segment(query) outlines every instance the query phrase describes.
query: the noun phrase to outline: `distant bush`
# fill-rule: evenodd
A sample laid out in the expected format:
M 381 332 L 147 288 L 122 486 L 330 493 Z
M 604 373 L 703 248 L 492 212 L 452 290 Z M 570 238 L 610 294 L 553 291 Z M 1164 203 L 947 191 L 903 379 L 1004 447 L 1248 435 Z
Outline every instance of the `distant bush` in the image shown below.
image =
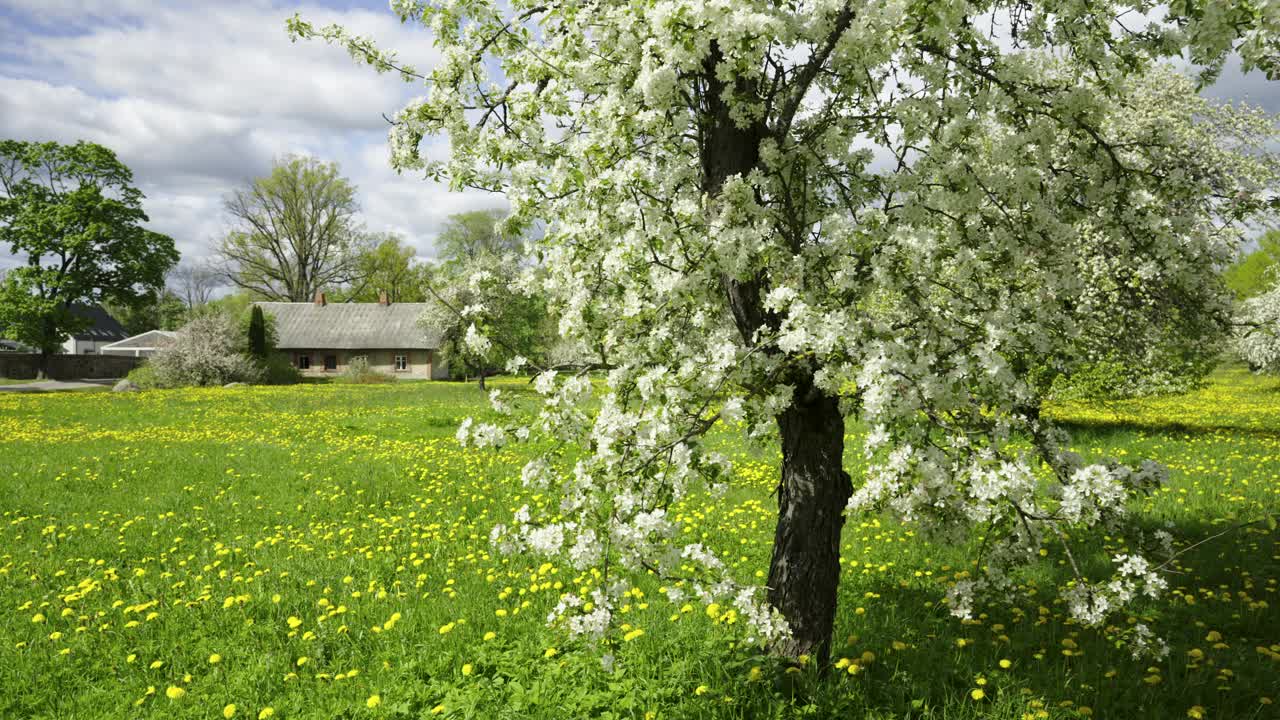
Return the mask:
M 335 377 L 335 382 L 355 384 L 373 384 L 395 382 L 394 376 L 372 369 L 369 365 L 367 358 L 360 355 L 351 359 L 346 369 L 342 373 Z
M 241 352 L 243 335 L 233 319 L 221 314 L 210 314 L 195 318 L 177 332 L 172 344 L 160 350 L 148 363 L 154 373 L 154 387 L 215 386 L 234 382 L 255 383 L 262 382 L 267 373 L 256 361 Z
M 1213 357 L 1205 361 L 1190 360 L 1167 367 L 1144 367 L 1113 360 L 1104 360 L 1078 367 L 1070 376 L 1062 375 L 1055 378 L 1047 396 L 1060 400 L 1089 401 L 1118 400 L 1171 395 L 1189 392 L 1204 386 L 1208 374 L 1214 366 Z
M 146 389 L 159 387 L 154 369 L 149 361 L 140 365 L 129 372 L 126 378 L 141 388 Z
M 279 353 L 269 353 L 261 363 L 265 374 L 263 381 L 270 385 L 287 385 L 299 383 L 302 378 L 301 373 L 292 364 L 287 356 Z

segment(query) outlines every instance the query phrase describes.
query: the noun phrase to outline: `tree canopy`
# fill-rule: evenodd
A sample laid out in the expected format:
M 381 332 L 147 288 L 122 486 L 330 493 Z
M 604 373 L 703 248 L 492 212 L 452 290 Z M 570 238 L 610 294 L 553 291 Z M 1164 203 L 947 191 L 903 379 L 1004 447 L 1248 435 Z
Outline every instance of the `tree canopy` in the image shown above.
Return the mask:
M 372 302 L 379 301 L 381 293 L 385 292 L 390 302 L 420 302 L 425 299 L 424 278 L 428 271 L 425 265 L 413 263 L 417 251 L 396 233 L 384 233 L 371 236 L 369 243 L 361 250 L 356 260 L 355 278 L 349 286 L 337 289 L 333 294 L 335 301 Z
M 353 216 L 358 210 L 355 187 L 340 174 L 338 165 L 303 156 L 288 156 L 277 161 L 269 174 L 233 191 L 224 206 L 234 226 L 217 248 L 227 277 L 236 286 L 270 301 L 308 301 L 320 290 L 335 288 L 359 278 L 359 259 L 369 240 Z
M 450 215 L 436 240 L 436 249 L 439 260 L 460 262 L 477 259 L 482 256 L 497 257 L 507 253 L 519 253 L 522 240 L 519 234 L 502 229 L 501 223 L 509 215 L 505 210 L 489 209 L 459 213 Z
M 518 358 L 521 363 L 534 359 L 542 361 L 549 343 L 545 301 L 528 287 L 514 282 L 520 275 L 520 236 L 499 230 L 507 214 L 494 210 L 451 215 L 437 242 L 438 263 L 426 269 L 423 280 L 428 308 L 422 319 L 423 324 L 442 333 L 441 352 L 454 376 L 477 377 L 480 387 L 485 388 L 485 374 Z
M 1074 567 L 1077 578 L 1060 592 L 1076 621 L 1095 626 L 1134 598 L 1164 587 L 1148 542 L 1120 524 L 1126 499 L 1158 486 L 1164 471 L 1153 464 L 1086 463 L 1068 449 L 1067 436 L 1039 417 L 1039 367 L 1062 373 L 1084 362 L 1103 338 L 1143 337 L 1225 307 L 1218 270 L 1234 252 L 1241 222 L 1266 209 L 1276 167 L 1265 151 L 1275 126 L 1256 112 L 1225 142 L 1199 120 L 1213 111 L 1188 80 L 1155 64 L 1186 53 L 1210 80 L 1233 49 L 1250 67 L 1280 73 L 1276 17 L 1245 3 L 1173 3 L 1157 18 L 1147 2 L 759 3 L 472 2 L 443 5 L 407 0 L 394 5 L 403 20 L 427 26 L 442 60 L 424 73 L 338 26 L 318 29 L 295 17 L 290 32 L 343 44 L 356 59 L 426 85 L 426 95 L 394 115 L 390 138 L 394 167 L 508 196 L 511 229 L 545 224 L 527 280 L 544 290 L 564 336 L 604 343 L 615 366 L 598 392 L 584 376 L 543 373 L 535 385 L 547 400 L 536 421 L 464 422 L 458 439 L 484 447 L 545 435 L 583 450 L 570 465 L 553 452 L 525 467 L 524 484 L 556 494 L 553 517 L 522 509 L 492 535 L 499 548 L 566 554 L 578 568 L 633 567 L 680 579 L 703 600 L 731 603 L 750 636 L 785 654 L 827 656 L 837 596 L 840 534 L 845 514 L 882 510 L 941 537 L 982 525 L 987 541 L 975 570 L 953 581 L 945 603 L 959 616 L 1016 588 L 1016 566 L 1048 555 Z M 734 421 L 781 449 L 778 524 L 765 586 L 733 577 L 722 559 L 682 536 L 669 504 L 728 478 L 728 462 L 702 442 L 710 427 Z M 609 627 L 627 584 L 605 574 L 596 589 L 565 593 L 553 616 L 573 633 L 598 637 Z M 1085 576 L 1076 563 L 1091 529 L 1102 526 L 1126 538 L 1128 551 L 1110 558 L 1113 577 Z M 870 467 L 856 482 L 843 470 L 846 415 L 871 428 L 857 445 Z M 1159 651 L 1145 624 L 1121 631 L 1137 650 Z M 447 160 L 424 157 L 421 141 L 440 134 L 451 141 Z
M 1257 248 L 1250 251 L 1228 266 L 1224 272 L 1224 280 L 1239 300 L 1244 300 L 1267 291 L 1280 277 L 1280 231 L 1272 230 L 1259 237 Z
M 0 334 L 40 349 L 45 356 L 55 351 L 69 335 L 83 329 L 88 321 L 72 312 L 73 305 L 101 303 L 134 308 L 154 297 L 163 286 L 165 275 L 178 258 L 173 239 L 142 227 L 148 218 L 142 207 L 143 194 L 133 185 L 132 173 L 108 148 L 82 141 L 72 145 L 4 140 L 0 144 L 0 244 L 24 260 L 22 265 L 7 272 L 0 286 Z

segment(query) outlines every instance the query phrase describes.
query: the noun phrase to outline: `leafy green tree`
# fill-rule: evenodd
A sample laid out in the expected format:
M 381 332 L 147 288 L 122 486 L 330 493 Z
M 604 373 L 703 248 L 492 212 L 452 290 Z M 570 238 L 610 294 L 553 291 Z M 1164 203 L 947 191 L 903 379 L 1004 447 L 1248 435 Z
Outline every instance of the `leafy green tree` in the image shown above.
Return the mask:
M 270 174 L 233 191 L 224 204 L 234 226 L 217 248 L 227 277 L 236 286 L 266 300 L 301 302 L 311 300 L 316 292 L 346 284 L 359 277 L 359 259 L 369 240 L 354 218 L 358 208 L 355 186 L 342 176 L 336 163 L 325 163 L 311 157 L 288 156 L 276 162 Z
M 522 240 L 519 234 L 503 229 L 502 224 L 508 215 L 506 211 L 498 209 L 488 209 L 454 214 L 450 216 L 436 240 L 437 256 L 442 260 L 475 260 L 481 257 L 498 257 L 506 253 L 517 253 L 520 249 Z
M 186 323 L 189 316 L 189 309 L 183 299 L 167 288 L 155 291 L 137 304 L 129 305 L 108 302 L 103 305 L 108 311 L 124 328 L 131 336 L 151 330 L 176 330 Z
M 425 299 L 424 280 L 426 266 L 412 262 L 417 251 L 405 242 L 401 236 L 393 233 L 385 233 L 371 237 L 371 243 L 358 255 L 356 273 L 358 278 L 349 287 L 336 290 L 333 294 L 335 301 L 372 302 L 379 300 L 381 292 L 386 292 L 390 302 L 420 302 Z
M 71 313 L 75 304 L 107 303 L 134 308 L 155 297 L 178 256 L 173 239 L 142 227 L 148 218 L 142 208 L 143 194 L 133 186 L 132 172 L 106 147 L 83 141 L 71 145 L 5 140 L 0 145 L 0 246 L 8 246 L 10 253 L 24 258 L 24 264 L 7 272 L 0 287 L 0 334 L 40 349 L 43 375 L 49 358 L 72 333 L 84 329 L 87 321 Z
M 428 280 L 428 309 L 421 320 L 422 324 L 441 333 L 441 353 L 452 376 L 466 378 L 475 377 L 481 390 L 486 388 L 485 377 L 515 358 L 539 363 L 546 349 L 546 308 L 542 298 L 514 290 L 509 281 L 516 272 L 513 257 L 502 260 L 480 256 L 474 260 L 465 260 L 456 265 L 438 267 Z
M 1280 231 L 1272 230 L 1261 236 L 1258 241 L 1258 248 L 1248 253 L 1229 266 L 1223 273 L 1224 281 L 1240 300 L 1247 299 L 1267 291 L 1280 277 Z

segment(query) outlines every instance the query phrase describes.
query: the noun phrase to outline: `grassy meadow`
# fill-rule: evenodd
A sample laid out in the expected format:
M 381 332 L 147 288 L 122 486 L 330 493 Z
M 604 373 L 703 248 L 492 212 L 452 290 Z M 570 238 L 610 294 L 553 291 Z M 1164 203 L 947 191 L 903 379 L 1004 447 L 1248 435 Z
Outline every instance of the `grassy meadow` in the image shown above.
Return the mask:
M 1109 628 L 1089 629 L 1068 623 L 1054 590 L 1069 577 L 1055 554 L 1026 575 L 1018 597 L 963 624 L 940 603 L 948 584 L 968 571 L 973 548 L 930 544 L 884 517 L 851 517 L 846 528 L 834 672 L 784 667 L 742 641 L 741 625 L 730 611 L 666 599 L 661 578 L 642 578 L 605 650 L 571 642 L 544 622 L 559 596 L 590 581 L 564 565 L 491 551 L 487 532 L 521 506 L 552 502 L 522 489 L 517 478 L 528 447 L 492 452 L 459 449 L 452 436 L 462 416 L 485 412 L 477 389 L 456 384 L 324 385 L 116 393 L 0 394 L 0 718 L 828 718 L 1280 718 L 1280 535 L 1264 521 L 1280 511 L 1280 382 L 1228 369 L 1200 392 L 1168 399 L 1053 407 L 1084 455 L 1158 459 L 1171 469 L 1171 483 L 1134 509 L 1143 527 L 1169 529 L 1185 552 L 1172 569 L 1169 593 Z M 773 526 L 777 457 L 724 430 L 718 439 L 738 463 L 737 485 L 720 500 L 698 499 L 678 508 L 684 534 L 720 551 L 744 580 L 766 571 Z M 1142 618 L 1173 648 L 1163 661 L 1135 660 L 1115 642 L 1121 627 Z M 606 650 L 617 658 L 610 673 L 599 660 Z

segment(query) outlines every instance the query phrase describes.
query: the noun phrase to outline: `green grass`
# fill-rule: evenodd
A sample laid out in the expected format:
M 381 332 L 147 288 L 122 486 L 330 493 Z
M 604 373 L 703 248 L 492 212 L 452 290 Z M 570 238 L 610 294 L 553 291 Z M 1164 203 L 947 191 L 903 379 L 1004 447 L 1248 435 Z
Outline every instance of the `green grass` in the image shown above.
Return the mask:
M 35 379 L 13 379 L 0 377 L 0 386 L 19 385 L 37 382 Z
M 700 605 L 668 602 L 658 579 L 645 576 L 610 639 L 616 671 L 605 673 L 598 650 L 568 641 L 543 621 L 560 594 L 584 582 L 574 571 L 536 558 L 499 556 L 488 547 L 487 532 L 521 505 L 550 502 L 522 491 L 517 478 L 527 450 L 463 451 L 451 438 L 462 416 L 482 411 L 483 395 L 470 384 L 396 383 L 78 394 L 0 395 L 0 718 L 219 718 L 231 702 L 242 719 L 272 707 L 276 718 L 471 717 L 727 718 L 731 717 L 1182 718 L 1198 705 L 1209 718 L 1274 718 L 1280 695 L 1280 537 L 1261 522 L 1198 545 L 1181 557 L 1166 597 L 1136 610 L 1173 648 L 1164 662 L 1136 661 L 1114 643 L 1119 627 L 1093 630 L 1071 625 L 1053 597 L 1068 573 L 1054 554 L 1025 577 L 1019 595 L 968 624 L 952 619 L 940 603 L 948 583 L 969 568 L 969 547 L 931 543 L 882 517 L 853 517 L 846 528 L 835 660 L 876 656 L 857 670 L 787 672 L 741 639 L 740 624 L 713 621 Z M 1280 383 L 1229 370 L 1198 394 L 1156 401 L 1053 408 L 1086 455 L 1160 459 L 1172 469 L 1171 484 L 1134 510 L 1145 528 L 1168 527 L 1184 548 L 1242 522 L 1263 519 L 1280 508 Z M 729 432 L 719 438 L 738 464 L 737 486 L 724 498 L 680 507 L 684 533 L 721 551 L 744 580 L 766 569 L 773 526 L 776 455 L 748 448 Z M 634 627 L 646 632 L 631 643 L 620 638 Z

